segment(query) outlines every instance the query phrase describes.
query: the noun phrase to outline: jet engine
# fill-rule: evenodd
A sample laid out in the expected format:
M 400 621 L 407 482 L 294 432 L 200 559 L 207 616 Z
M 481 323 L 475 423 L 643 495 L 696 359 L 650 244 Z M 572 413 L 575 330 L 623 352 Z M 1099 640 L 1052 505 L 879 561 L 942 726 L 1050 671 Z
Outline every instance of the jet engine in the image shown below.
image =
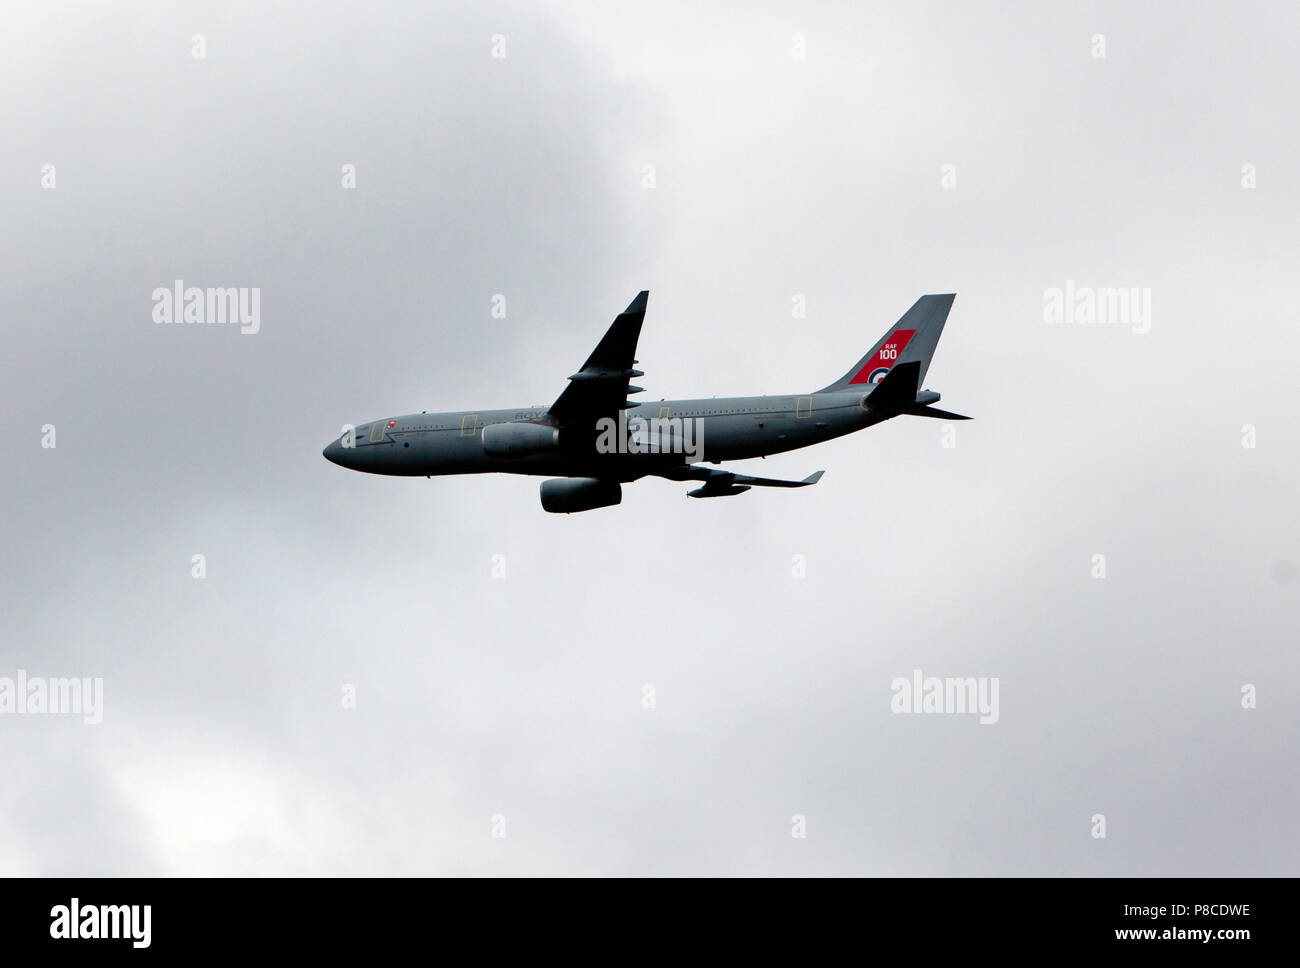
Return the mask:
M 525 422 L 491 424 L 483 428 L 482 439 L 484 452 L 489 456 L 500 458 L 519 458 L 549 451 L 558 447 L 559 433 L 557 428 L 540 424 Z
M 545 511 L 555 513 L 571 513 L 620 504 L 622 495 L 620 483 L 588 478 L 563 478 L 543 481 L 540 486 L 541 503 Z

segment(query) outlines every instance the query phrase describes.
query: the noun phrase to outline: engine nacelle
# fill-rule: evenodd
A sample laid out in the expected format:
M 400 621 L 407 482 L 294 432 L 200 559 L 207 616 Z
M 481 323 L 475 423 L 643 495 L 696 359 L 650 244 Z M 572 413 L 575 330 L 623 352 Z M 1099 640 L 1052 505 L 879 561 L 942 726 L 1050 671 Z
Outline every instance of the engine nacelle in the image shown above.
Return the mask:
M 540 486 L 541 503 L 545 511 L 553 513 L 572 513 L 621 504 L 621 484 L 590 478 L 564 478 L 543 481 Z
M 554 450 L 558 447 L 559 433 L 558 428 L 534 423 L 515 422 L 489 425 L 483 428 L 482 441 L 485 455 L 500 458 L 518 458 Z

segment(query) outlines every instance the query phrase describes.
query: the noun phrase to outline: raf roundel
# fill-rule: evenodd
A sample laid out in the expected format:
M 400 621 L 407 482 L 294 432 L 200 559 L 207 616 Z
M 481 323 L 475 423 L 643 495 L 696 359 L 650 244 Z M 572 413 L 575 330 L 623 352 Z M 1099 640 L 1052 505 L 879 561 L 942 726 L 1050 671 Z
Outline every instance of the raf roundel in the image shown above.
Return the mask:
M 868 383 L 873 384 L 879 384 L 889 372 L 889 367 L 882 366 L 871 371 L 868 377 Z

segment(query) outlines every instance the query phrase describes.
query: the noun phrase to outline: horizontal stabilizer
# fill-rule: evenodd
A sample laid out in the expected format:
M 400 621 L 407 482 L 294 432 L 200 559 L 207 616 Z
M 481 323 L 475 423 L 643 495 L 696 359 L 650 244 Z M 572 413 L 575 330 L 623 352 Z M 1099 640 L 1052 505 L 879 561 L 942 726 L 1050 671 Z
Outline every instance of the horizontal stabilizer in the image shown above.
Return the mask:
M 919 388 L 920 371 L 921 365 L 919 360 L 895 365 L 874 388 L 867 398 L 866 405 L 874 412 L 900 412 L 906 408 L 914 406 Z
M 955 413 L 931 406 L 921 406 L 904 410 L 903 413 L 909 415 L 933 418 L 947 420 L 969 420 L 974 418 L 968 416 Z

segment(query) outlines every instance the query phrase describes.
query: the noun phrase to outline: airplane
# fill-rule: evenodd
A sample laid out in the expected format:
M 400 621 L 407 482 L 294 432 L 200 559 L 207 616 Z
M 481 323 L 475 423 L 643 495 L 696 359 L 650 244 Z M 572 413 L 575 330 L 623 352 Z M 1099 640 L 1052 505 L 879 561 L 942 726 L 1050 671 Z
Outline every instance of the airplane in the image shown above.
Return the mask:
M 641 291 L 616 319 L 552 406 L 410 414 L 345 426 L 343 434 L 324 448 L 323 457 L 343 467 L 372 474 L 428 477 L 457 474 L 508 473 L 549 477 L 540 484 L 541 505 L 549 513 L 573 513 L 621 504 L 622 485 L 649 476 L 700 485 L 687 493 L 694 498 L 735 496 L 756 487 L 798 488 L 816 484 L 823 470 L 795 482 L 717 469 L 717 464 L 789 451 L 862 430 L 902 414 L 957 421 L 968 417 L 933 407 L 941 395 L 921 387 L 956 294 L 924 295 L 839 380 L 811 393 L 772 396 L 663 400 L 656 404 L 630 401 L 629 396 L 644 391 L 629 380 L 643 375 L 634 356 L 648 303 L 648 291 Z

